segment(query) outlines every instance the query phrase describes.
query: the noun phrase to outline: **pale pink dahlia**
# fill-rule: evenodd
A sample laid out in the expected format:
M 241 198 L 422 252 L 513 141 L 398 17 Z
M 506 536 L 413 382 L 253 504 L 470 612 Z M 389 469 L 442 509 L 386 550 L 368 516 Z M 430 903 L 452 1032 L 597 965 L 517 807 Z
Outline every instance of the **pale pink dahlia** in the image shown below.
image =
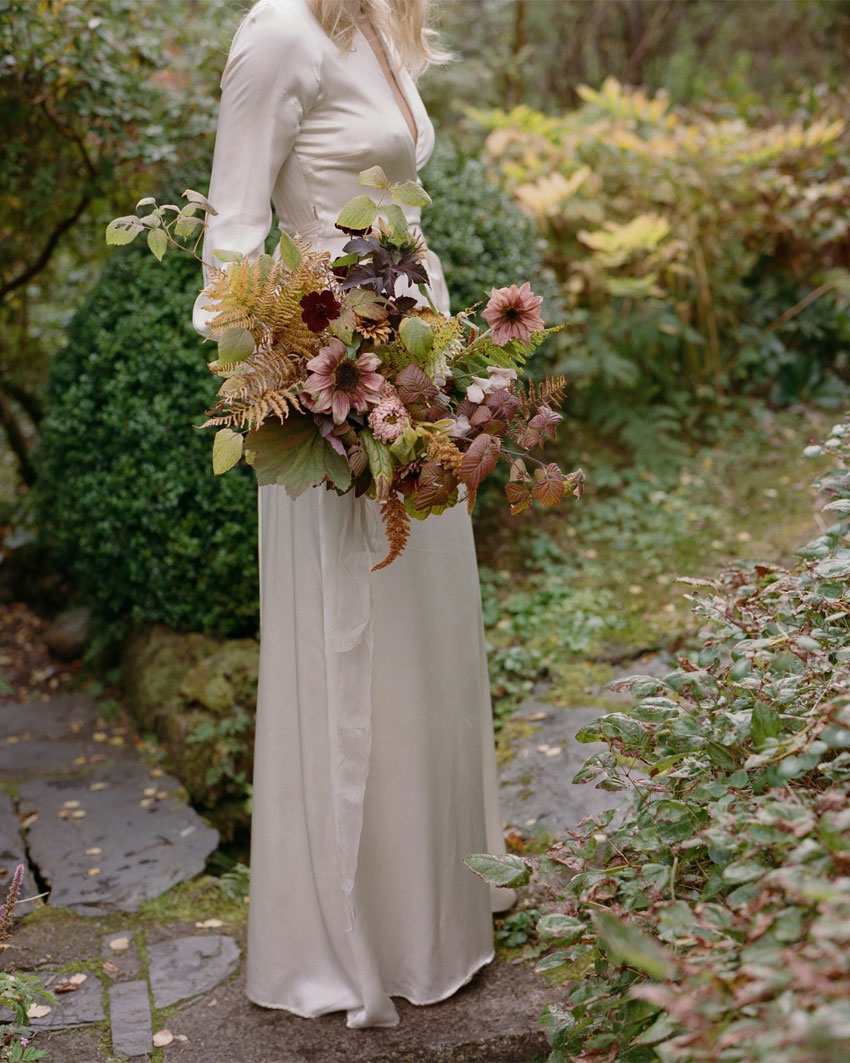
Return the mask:
M 343 424 L 351 410 L 362 413 L 380 401 L 384 379 L 376 370 L 381 360 L 373 353 L 360 354 L 355 360 L 348 356 L 344 345 L 338 338 L 332 338 L 326 346 L 320 349 L 319 355 L 307 363 L 308 375 L 304 384 L 304 389 L 312 399 L 304 401 L 315 413 L 331 413 L 335 424 Z
M 529 281 L 519 287 L 515 284 L 504 288 L 491 290 L 491 296 L 482 315 L 491 327 L 493 342 L 501 347 L 512 340 L 518 340 L 523 344 L 528 344 L 532 331 L 538 331 L 544 327 L 544 322 L 539 312 L 539 308 L 543 300 L 532 292 Z
M 393 443 L 411 424 L 408 410 L 394 391 L 386 390 L 379 404 L 374 407 L 369 416 L 368 422 L 376 438 L 385 443 Z

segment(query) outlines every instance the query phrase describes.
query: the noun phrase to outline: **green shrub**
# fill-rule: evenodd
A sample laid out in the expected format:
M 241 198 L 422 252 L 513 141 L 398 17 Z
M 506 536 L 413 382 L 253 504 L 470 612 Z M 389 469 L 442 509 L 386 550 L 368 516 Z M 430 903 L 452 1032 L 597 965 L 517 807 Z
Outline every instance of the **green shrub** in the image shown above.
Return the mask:
M 70 325 L 68 345 L 56 357 L 50 376 L 42 440 L 37 455 L 36 501 L 40 524 L 54 560 L 72 578 L 78 599 L 92 605 L 104 622 L 127 618 L 220 635 L 254 634 L 257 616 L 256 487 L 249 468 L 216 479 L 211 471 L 211 433 L 196 430 L 215 394 L 215 382 L 205 366 L 211 351 L 191 329 L 190 313 L 201 275 L 193 262 L 174 255 L 160 266 L 146 249 L 131 248 L 116 254 Z
M 488 177 L 483 164 L 450 144 L 440 141 L 422 174 L 423 185 L 434 196 L 434 203 L 423 212 L 423 226 L 429 245 L 441 258 L 452 303 L 452 312 L 456 313 L 487 298 L 490 288 L 529 281 L 536 293 L 544 296 L 543 314 L 548 323 L 555 323 L 560 317 L 557 287 L 551 274 L 543 270 L 542 243 L 536 235 L 534 223 L 515 204 L 508 193 Z
M 479 872 L 504 884 L 521 885 L 534 867 L 545 871 L 550 900 L 540 907 L 537 935 L 549 948 L 537 968 L 563 987 L 543 1018 L 552 1047 L 551 1063 L 590 1059 L 672 1063 L 836 1063 L 850 1057 L 850 1009 L 846 989 L 850 975 L 850 896 L 847 873 L 850 862 L 850 549 L 846 546 L 850 507 L 850 423 L 836 425 L 823 447 L 810 447 L 808 454 L 834 453 L 838 466 L 818 480 L 837 522 L 799 552 L 801 561 L 790 570 L 754 562 L 732 567 L 716 580 L 697 581 L 696 611 L 704 622 L 699 649 L 665 677 L 631 676 L 611 684 L 638 697 L 633 709 L 601 717 L 577 737 L 607 743 L 609 749 L 591 757 L 575 779 L 633 795 L 622 816 L 611 812 L 585 821 L 568 840 L 554 845 L 543 858 L 476 857 Z

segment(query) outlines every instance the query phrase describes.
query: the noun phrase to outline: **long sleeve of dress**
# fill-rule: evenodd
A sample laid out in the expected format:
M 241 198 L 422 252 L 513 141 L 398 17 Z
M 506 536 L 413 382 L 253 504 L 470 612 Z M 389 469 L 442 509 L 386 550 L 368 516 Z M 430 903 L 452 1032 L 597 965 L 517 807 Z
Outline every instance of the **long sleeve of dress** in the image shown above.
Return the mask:
M 221 81 L 221 98 L 208 200 L 218 213 L 209 217 L 204 243 L 204 283 L 209 280 L 208 264 L 219 265 L 214 250 L 237 251 L 250 258 L 261 254 L 271 225 L 271 200 L 276 178 L 292 147 L 304 116 L 318 95 L 320 61 L 312 42 L 314 32 L 296 9 L 289 13 L 280 4 L 261 0 L 244 19 L 234 38 Z M 208 335 L 208 316 L 202 291 L 194 304 L 193 325 L 203 335 Z

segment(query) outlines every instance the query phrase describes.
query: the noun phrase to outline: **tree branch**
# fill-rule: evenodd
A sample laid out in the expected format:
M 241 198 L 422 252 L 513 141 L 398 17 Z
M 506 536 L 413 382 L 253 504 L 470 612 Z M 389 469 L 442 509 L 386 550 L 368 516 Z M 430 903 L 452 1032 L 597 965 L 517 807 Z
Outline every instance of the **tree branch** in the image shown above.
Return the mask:
M 79 219 L 91 201 L 89 194 L 84 194 L 80 200 L 72 215 L 57 224 L 49 236 L 41 252 L 33 263 L 22 270 L 19 274 L 0 286 L 0 301 L 6 298 L 9 293 L 25 285 L 45 268 L 53 254 L 61 238 Z
M 30 457 L 27 443 L 23 433 L 11 409 L 2 394 L 0 394 L 0 425 L 8 438 L 9 444 L 17 459 L 20 473 L 24 483 L 28 486 L 32 486 L 36 478 L 35 469 Z

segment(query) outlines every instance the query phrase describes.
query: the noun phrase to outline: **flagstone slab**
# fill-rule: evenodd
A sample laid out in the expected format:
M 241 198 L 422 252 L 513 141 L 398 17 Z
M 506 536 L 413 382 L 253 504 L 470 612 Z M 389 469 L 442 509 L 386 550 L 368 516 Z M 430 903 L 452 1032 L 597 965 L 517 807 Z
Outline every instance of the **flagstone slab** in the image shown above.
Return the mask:
M 60 776 L 28 781 L 20 786 L 18 794 L 19 812 L 26 816 L 37 814 L 28 827 L 27 841 L 31 860 L 52 890 L 46 902 L 84 914 L 137 910 L 140 904 L 204 870 L 206 858 L 218 845 L 218 832 L 204 824 L 202 818 L 177 795 L 179 780 L 132 760 L 99 766 L 80 777 Z
M 150 980 L 155 1007 L 159 1009 L 210 991 L 238 968 L 241 950 L 233 938 L 225 935 L 212 934 L 186 937 L 147 946 Z
M 38 701 L 0 707 L 0 777 L 14 781 L 50 774 L 76 772 L 102 761 L 126 758 L 131 752 L 123 746 L 122 736 L 111 736 L 97 731 L 98 711 L 89 698 L 70 696 L 47 701 Z
M 96 974 L 88 973 L 86 979 L 74 991 L 56 993 L 57 1003 L 50 1006 L 50 1010 L 47 1014 L 29 1019 L 35 1030 L 66 1030 L 101 1022 L 106 1018 L 102 999 L 102 984 Z M 52 990 L 70 977 L 54 971 L 33 972 L 38 976 L 45 987 Z
M 596 815 L 608 809 L 621 807 L 629 796 L 625 793 L 600 790 L 592 784 L 574 784 L 572 779 L 590 756 L 609 748 L 603 743 L 579 743 L 576 738 L 577 733 L 607 710 L 598 707 L 556 708 L 547 703 L 530 699 L 514 717 L 521 720 L 542 716 L 534 721 L 534 733 L 513 743 L 513 757 L 501 768 L 500 804 L 502 817 L 507 827 L 525 836 L 544 831 L 558 838 L 588 815 Z
M 98 710 L 90 698 L 84 696 L 70 695 L 47 700 L 0 706 L 0 739 L 26 735 L 35 739 L 61 739 L 81 733 L 84 729 L 93 727 L 98 719 Z
M 27 864 L 25 845 L 20 828 L 20 822 L 12 801 L 5 792 L 0 791 L 0 904 L 4 899 L 18 864 L 24 863 L 26 869 L 24 875 L 20 895 L 21 899 L 31 897 L 38 891 Z M 35 902 L 30 900 L 15 905 L 15 916 L 19 917 L 32 910 Z
M 110 1020 L 113 1051 L 117 1054 L 131 1057 L 145 1055 L 152 1050 L 152 1021 L 147 982 L 142 980 L 113 984 L 109 989 Z

